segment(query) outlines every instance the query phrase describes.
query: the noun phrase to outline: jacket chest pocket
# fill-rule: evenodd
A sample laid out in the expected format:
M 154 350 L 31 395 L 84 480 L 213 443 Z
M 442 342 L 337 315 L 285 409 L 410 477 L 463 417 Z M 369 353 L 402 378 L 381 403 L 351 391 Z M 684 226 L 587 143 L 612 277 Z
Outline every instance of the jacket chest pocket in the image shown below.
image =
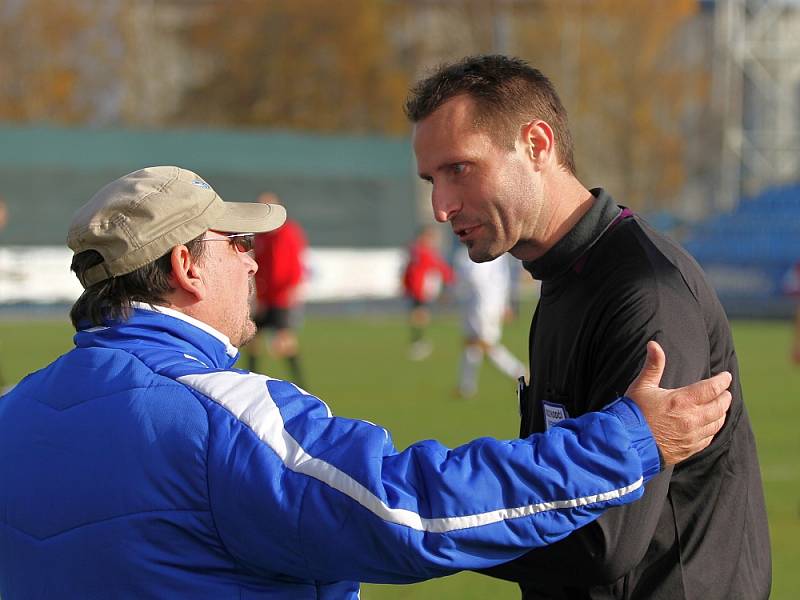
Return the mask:
M 542 430 L 545 431 L 556 425 L 561 421 L 572 417 L 577 416 L 575 408 L 570 401 L 570 397 L 551 385 L 546 385 L 544 397 L 539 402 L 540 406 L 541 422 Z
M 547 385 L 543 393 L 530 386 L 526 385 L 519 388 L 519 401 L 521 421 L 520 436 L 525 437 L 534 432 L 544 432 L 562 420 L 573 417 L 578 415 L 578 409 L 573 404 L 567 394 L 561 393 L 551 386 Z

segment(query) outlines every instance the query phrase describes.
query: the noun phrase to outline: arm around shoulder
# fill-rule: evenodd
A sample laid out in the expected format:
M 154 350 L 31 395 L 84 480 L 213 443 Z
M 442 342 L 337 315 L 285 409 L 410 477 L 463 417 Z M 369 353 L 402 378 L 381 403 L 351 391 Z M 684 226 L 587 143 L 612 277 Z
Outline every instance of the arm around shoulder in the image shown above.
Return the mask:
M 385 430 L 370 423 L 333 417 L 319 399 L 299 392 L 291 383 L 263 379 L 251 388 L 264 394 L 256 412 L 244 411 L 235 421 L 222 413 L 217 433 L 210 436 L 209 477 L 211 504 L 222 542 L 232 555 L 251 568 L 324 580 L 340 579 L 390 583 L 409 582 L 497 564 L 566 535 L 597 517 L 605 508 L 632 501 L 641 495 L 643 480 L 657 470 L 657 452 L 648 439 L 638 410 L 632 403 L 576 419 L 547 433 L 522 440 L 503 441 L 484 438 L 451 450 L 434 441 L 420 442 L 399 453 Z

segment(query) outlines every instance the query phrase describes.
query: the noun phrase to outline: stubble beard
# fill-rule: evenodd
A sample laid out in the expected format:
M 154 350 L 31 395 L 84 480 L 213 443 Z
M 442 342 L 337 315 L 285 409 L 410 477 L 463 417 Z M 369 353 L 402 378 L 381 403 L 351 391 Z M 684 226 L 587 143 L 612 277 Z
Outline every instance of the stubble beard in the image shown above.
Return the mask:
M 481 263 L 491 261 L 495 259 L 505 252 L 502 251 L 498 252 L 491 247 L 492 240 L 488 240 L 484 241 L 480 240 L 472 240 L 464 243 L 471 261 L 477 263 Z
M 471 261 L 476 263 L 480 263 L 489 261 L 493 258 L 485 252 L 483 252 L 473 244 L 466 244 L 468 254 Z
M 239 331 L 238 340 L 234 341 L 232 339 L 232 344 L 238 348 L 240 348 L 246 345 L 255 338 L 257 331 L 256 325 L 251 316 L 250 311 L 250 307 L 254 305 L 253 302 L 255 298 L 256 290 L 254 277 L 250 277 L 248 284 L 248 294 L 243 311 L 244 318 Z
M 242 328 L 240 335 L 241 340 L 236 346 L 240 348 L 246 345 L 255 338 L 257 331 L 254 321 L 248 316 Z
M 255 338 L 257 332 L 257 328 L 252 318 L 250 307 L 255 306 L 256 296 L 257 290 L 254 276 L 250 276 L 248 283 L 248 293 L 246 318 L 245 321 L 242 334 L 243 338 L 243 344 L 247 344 Z

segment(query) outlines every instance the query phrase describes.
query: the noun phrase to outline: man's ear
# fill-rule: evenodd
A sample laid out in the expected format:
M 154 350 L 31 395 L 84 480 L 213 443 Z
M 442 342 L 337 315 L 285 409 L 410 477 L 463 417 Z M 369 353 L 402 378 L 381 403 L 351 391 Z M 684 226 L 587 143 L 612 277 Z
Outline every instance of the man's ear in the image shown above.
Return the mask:
M 205 283 L 202 277 L 202 268 L 192 256 L 188 248 L 182 244 L 173 248 L 171 252 L 170 258 L 172 270 L 171 276 L 173 286 L 177 292 L 183 291 L 200 300 L 205 296 L 206 288 Z
M 555 153 L 555 144 L 553 131 L 549 124 L 542 120 L 534 120 L 522 126 L 522 141 L 526 149 L 528 156 L 534 164 L 537 169 L 540 169 L 552 160 L 557 160 Z

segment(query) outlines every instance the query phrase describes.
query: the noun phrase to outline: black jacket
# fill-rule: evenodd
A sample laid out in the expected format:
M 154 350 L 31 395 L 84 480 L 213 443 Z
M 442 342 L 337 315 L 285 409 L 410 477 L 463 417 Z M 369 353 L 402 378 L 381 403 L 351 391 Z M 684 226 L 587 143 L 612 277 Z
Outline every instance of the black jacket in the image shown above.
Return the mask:
M 579 224 L 542 257 L 524 265 L 542 284 L 542 294 L 532 321 L 530 337 L 530 385 L 521 401 L 523 435 L 546 429 L 545 405 L 551 420 L 597 410 L 624 392 L 643 364 L 647 340 L 656 339 L 666 351 L 667 365 L 661 387 L 679 387 L 726 369 L 733 374 L 733 400 L 725 426 L 706 450 L 650 481 L 643 499 L 628 506 L 610 509 L 596 522 L 560 541 L 494 570 L 489 574 L 520 582 L 524 599 L 575 599 L 752 600 L 769 597 L 771 565 L 767 520 L 755 443 L 744 403 L 733 341 L 724 310 L 697 263 L 685 251 L 598 189 L 591 192 L 598 198 Z

